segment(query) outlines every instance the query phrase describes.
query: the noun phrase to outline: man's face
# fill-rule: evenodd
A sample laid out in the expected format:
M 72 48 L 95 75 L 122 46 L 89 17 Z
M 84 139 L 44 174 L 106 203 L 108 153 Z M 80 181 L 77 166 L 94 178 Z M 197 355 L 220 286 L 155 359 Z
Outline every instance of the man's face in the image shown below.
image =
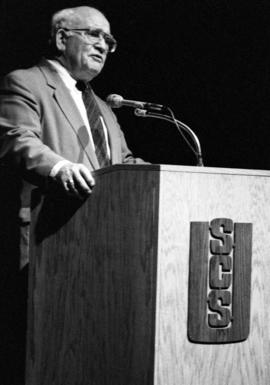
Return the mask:
M 101 72 L 106 60 L 108 49 L 107 45 L 101 36 L 95 43 L 90 43 L 83 32 L 67 32 L 67 37 L 64 44 L 64 50 L 62 51 L 64 64 L 74 78 L 86 81 L 90 81 Z M 110 34 L 110 26 L 108 20 L 100 13 L 96 12 L 92 12 L 80 18 L 80 22 L 76 23 L 68 28 L 93 28 L 98 29 L 106 33 Z

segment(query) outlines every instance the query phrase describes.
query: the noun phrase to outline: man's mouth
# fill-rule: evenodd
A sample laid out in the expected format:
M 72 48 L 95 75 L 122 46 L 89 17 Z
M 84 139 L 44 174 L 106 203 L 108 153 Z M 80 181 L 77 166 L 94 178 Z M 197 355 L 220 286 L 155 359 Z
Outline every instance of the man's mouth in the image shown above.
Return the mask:
M 95 61 L 100 62 L 98 63 L 103 63 L 103 61 L 104 61 L 102 56 L 98 54 L 91 54 L 90 57 Z

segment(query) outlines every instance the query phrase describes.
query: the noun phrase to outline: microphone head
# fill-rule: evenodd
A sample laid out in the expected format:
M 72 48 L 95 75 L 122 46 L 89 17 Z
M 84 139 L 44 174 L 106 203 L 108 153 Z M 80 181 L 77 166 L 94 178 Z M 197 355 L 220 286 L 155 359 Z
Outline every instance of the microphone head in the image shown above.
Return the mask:
M 120 108 L 122 105 L 123 100 L 124 100 L 122 96 L 115 94 L 111 94 L 107 96 L 106 101 L 108 105 L 112 108 Z

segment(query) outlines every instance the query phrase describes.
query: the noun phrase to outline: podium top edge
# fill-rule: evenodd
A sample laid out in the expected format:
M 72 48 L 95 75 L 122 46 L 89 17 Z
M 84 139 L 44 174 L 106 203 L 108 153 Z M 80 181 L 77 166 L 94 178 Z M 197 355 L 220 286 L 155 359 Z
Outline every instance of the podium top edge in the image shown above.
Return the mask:
M 179 173 L 177 172 L 184 173 L 212 174 L 234 175 L 253 176 L 270 177 L 270 170 L 261 170 L 229 168 L 204 167 L 192 166 L 173 165 L 161 164 L 117 164 L 115 165 L 97 170 L 95 170 L 94 174 L 99 175 L 116 171 L 124 170 L 144 171 L 170 172 Z

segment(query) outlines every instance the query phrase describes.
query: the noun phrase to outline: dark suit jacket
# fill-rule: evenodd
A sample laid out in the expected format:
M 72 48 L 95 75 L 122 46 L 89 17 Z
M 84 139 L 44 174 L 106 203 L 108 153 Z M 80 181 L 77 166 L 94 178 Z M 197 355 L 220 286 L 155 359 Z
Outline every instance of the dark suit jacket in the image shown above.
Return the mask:
M 23 177 L 18 213 L 20 221 L 25 225 L 30 222 L 30 193 L 33 185 L 44 187 L 48 181 L 49 174 L 53 166 L 62 159 L 67 159 L 73 162 L 82 163 L 91 170 L 99 168 L 98 162 L 88 136 L 86 127 L 74 102 L 58 74 L 48 61 L 43 59 L 40 64 L 29 69 L 14 71 L 5 77 L 0 89 L 0 159 L 4 160 L 4 165 L 9 169 L 19 170 L 19 174 L 15 174 Z M 107 104 L 96 96 L 97 103 L 98 103 L 108 130 L 108 134 L 111 151 L 112 164 L 121 163 L 136 163 L 141 161 L 133 157 L 127 146 L 125 139 L 114 114 Z M 25 229 L 23 236 L 26 240 L 22 258 L 27 261 L 28 236 Z

